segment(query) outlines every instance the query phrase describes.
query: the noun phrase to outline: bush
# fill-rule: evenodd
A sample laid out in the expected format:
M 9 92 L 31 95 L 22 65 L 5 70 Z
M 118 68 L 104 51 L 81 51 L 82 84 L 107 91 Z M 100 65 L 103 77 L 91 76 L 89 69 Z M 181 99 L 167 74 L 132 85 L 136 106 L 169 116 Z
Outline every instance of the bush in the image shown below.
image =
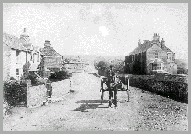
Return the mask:
M 37 76 L 33 73 L 29 73 L 27 77 L 24 79 L 28 79 L 31 80 L 31 85 L 37 85 L 38 83 Z
M 68 72 L 66 71 L 58 71 L 60 72 L 56 72 L 52 74 L 51 75 L 49 78 L 50 79 L 58 80 L 62 80 L 68 78 L 69 76 Z
M 17 81 L 6 81 L 3 86 L 5 87 L 3 87 L 4 93 L 4 98 L 7 103 L 11 106 L 15 106 L 19 103 L 24 101 L 25 103 L 27 100 L 27 87 L 26 83 L 22 83 L 22 84 Z
M 13 77 L 10 77 L 10 80 L 17 80 Z

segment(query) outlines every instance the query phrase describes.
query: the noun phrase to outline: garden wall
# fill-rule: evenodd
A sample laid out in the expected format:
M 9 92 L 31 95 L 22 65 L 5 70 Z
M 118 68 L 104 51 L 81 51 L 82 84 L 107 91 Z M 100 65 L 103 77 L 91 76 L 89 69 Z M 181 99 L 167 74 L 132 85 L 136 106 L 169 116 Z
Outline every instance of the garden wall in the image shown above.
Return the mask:
M 153 92 L 170 98 L 174 100 L 179 101 L 186 103 L 188 103 L 188 77 L 184 77 L 176 75 L 169 75 L 160 74 L 156 75 L 129 75 L 129 85 L 133 87 L 141 88 L 141 89 Z M 120 78 L 123 81 L 121 82 L 125 82 L 125 78 L 124 75 L 121 75 Z
M 43 102 L 46 102 L 48 99 L 48 94 L 47 89 L 45 85 L 45 84 L 40 85 L 36 86 L 31 86 L 31 85 L 29 82 L 27 85 L 27 107 L 35 107 L 43 105 Z

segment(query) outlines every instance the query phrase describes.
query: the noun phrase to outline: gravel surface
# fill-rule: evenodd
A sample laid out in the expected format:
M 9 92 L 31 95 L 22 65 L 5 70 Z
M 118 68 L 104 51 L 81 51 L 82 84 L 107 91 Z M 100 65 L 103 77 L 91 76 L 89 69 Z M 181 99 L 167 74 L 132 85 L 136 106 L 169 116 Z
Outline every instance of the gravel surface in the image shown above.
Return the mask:
M 91 74 L 79 73 L 72 76 L 72 88 L 75 92 L 69 94 L 65 96 L 63 101 L 52 103 L 48 104 L 50 105 L 31 109 L 23 108 L 15 108 L 12 115 L 10 117 L 3 120 L 3 127 L 4 131 L 8 130 L 19 131 L 83 131 L 95 131 L 99 130 L 104 131 L 129 131 L 127 130 L 136 131 L 166 131 L 170 130 L 177 131 L 188 131 L 188 104 L 177 102 L 170 99 L 149 92 L 143 91 L 141 89 L 130 87 L 130 101 L 126 103 L 127 96 L 126 92 L 118 92 L 118 109 L 108 108 L 108 92 L 105 92 L 104 100 L 101 104 L 100 97 L 101 96 L 100 89 L 100 79 Z

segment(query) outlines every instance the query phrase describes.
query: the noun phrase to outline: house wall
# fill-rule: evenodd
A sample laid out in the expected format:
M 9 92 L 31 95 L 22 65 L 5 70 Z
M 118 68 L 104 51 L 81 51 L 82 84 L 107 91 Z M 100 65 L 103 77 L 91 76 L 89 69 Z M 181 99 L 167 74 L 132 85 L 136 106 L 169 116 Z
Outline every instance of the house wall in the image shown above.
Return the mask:
M 46 57 L 45 55 L 44 60 L 44 67 L 51 68 L 61 68 L 62 67 L 62 63 L 61 60 L 62 62 L 62 57 L 61 56 L 53 57 L 54 56 L 50 57 L 52 56 Z
M 11 65 L 11 50 L 4 42 L 3 45 L 3 81 L 5 81 L 9 79 L 10 79 L 10 71 L 11 67 L 10 69 Z
M 169 59 L 167 59 L 167 53 L 160 48 L 161 47 L 156 44 L 155 43 L 152 47 L 147 50 L 147 74 L 149 74 L 150 73 L 152 69 L 151 67 L 152 67 L 150 63 L 155 60 L 155 52 L 158 52 L 158 59 L 161 59 L 166 62 L 163 63 L 163 68 L 162 68 L 163 70 L 168 72 L 172 74 L 176 74 L 177 72 L 177 66 L 174 62 L 174 59 L 173 58 Z M 174 56 L 173 54 L 170 56 Z
M 127 56 L 125 58 L 125 72 L 129 74 L 136 74 L 134 73 L 141 74 L 145 74 L 146 70 L 146 52 L 142 52 L 144 53 L 141 53 L 134 55 Z M 134 62 L 132 59 L 133 56 L 135 57 Z
M 167 56 L 166 52 L 165 52 L 156 44 L 155 44 L 150 48 L 148 49 L 146 54 L 147 62 L 146 60 L 147 70 L 147 74 L 151 73 L 152 67 L 150 63 L 152 63 L 155 59 L 155 52 L 159 53 L 158 54 L 158 59 L 161 59 L 165 61 L 167 60 Z
M 35 64 L 35 68 L 36 66 L 37 68 L 40 63 L 41 59 L 40 55 L 40 51 L 37 52 L 39 52 L 39 56 L 38 58 L 38 53 L 34 51 L 30 51 L 32 52 L 28 52 L 27 55 L 27 61 L 29 61 L 32 67 L 32 64 Z M 31 54 L 32 56 L 32 61 L 31 58 Z
M 147 70 L 147 54 L 148 53 L 144 52 L 142 54 L 142 69 L 143 73 L 141 74 L 146 74 Z
M 13 77 L 17 79 L 18 81 L 23 74 L 23 66 L 26 62 L 26 52 L 22 51 L 21 50 L 17 58 L 16 54 L 16 50 L 12 49 L 11 50 L 11 64 L 10 73 L 10 77 Z M 19 69 L 19 75 L 16 75 L 16 69 Z
M 31 53 L 29 51 L 27 54 L 27 61 L 32 62 L 31 57 Z

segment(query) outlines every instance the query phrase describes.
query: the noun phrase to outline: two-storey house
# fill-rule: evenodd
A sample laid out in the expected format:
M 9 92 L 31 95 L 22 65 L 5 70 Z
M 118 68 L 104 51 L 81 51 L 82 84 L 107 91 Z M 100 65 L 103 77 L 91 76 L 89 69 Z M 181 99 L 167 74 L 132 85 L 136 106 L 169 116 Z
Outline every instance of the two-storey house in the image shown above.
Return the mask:
M 41 69 L 39 70 L 47 70 L 47 69 L 51 71 L 52 72 L 56 72 L 61 70 L 62 68 L 62 64 L 63 56 L 56 52 L 53 48 L 54 47 L 51 47 L 50 41 L 46 40 L 44 44 L 44 48 L 40 48 L 41 56 L 41 64 L 39 68 Z
M 24 65 L 29 61 L 31 64 L 32 67 L 32 62 L 30 62 L 31 60 L 35 62 L 33 63 L 39 64 L 40 62 L 40 58 L 36 60 L 35 61 L 32 55 L 34 53 L 32 44 L 28 42 L 30 41 L 29 37 L 26 33 L 26 29 L 24 29 L 23 35 L 22 33 L 19 39 L 18 37 L 5 33 L 4 31 L 3 36 L 3 80 L 7 80 L 11 78 L 9 77 L 14 77 L 15 79 L 20 80 L 20 79 L 23 74 L 23 65 Z M 38 53 L 40 53 L 39 50 Z
M 153 70 L 159 70 L 167 72 L 171 74 L 176 74 L 177 72 L 177 66 L 175 63 L 175 53 L 174 53 L 167 47 L 166 47 L 164 39 L 162 38 L 161 42 L 159 34 L 155 33 L 152 41 L 146 40 L 145 39 L 143 44 L 142 45 L 139 39 L 138 46 L 138 47 L 133 50 L 129 55 L 125 57 L 125 71 L 126 73 L 135 74 L 151 74 Z
M 24 32 L 20 35 L 20 39 L 23 45 L 27 50 L 28 51 L 27 60 L 28 61 L 30 62 L 30 66 L 29 71 L 38 71 L 38 68 L 37 70 L 39 63 L 40 65 L 40 53 L 39 48 L 38 46 L 34 46 L 31 42 L 30 44 L 30 39 L 28 33 L 26 32 L 26 28 L 24 28 Z

